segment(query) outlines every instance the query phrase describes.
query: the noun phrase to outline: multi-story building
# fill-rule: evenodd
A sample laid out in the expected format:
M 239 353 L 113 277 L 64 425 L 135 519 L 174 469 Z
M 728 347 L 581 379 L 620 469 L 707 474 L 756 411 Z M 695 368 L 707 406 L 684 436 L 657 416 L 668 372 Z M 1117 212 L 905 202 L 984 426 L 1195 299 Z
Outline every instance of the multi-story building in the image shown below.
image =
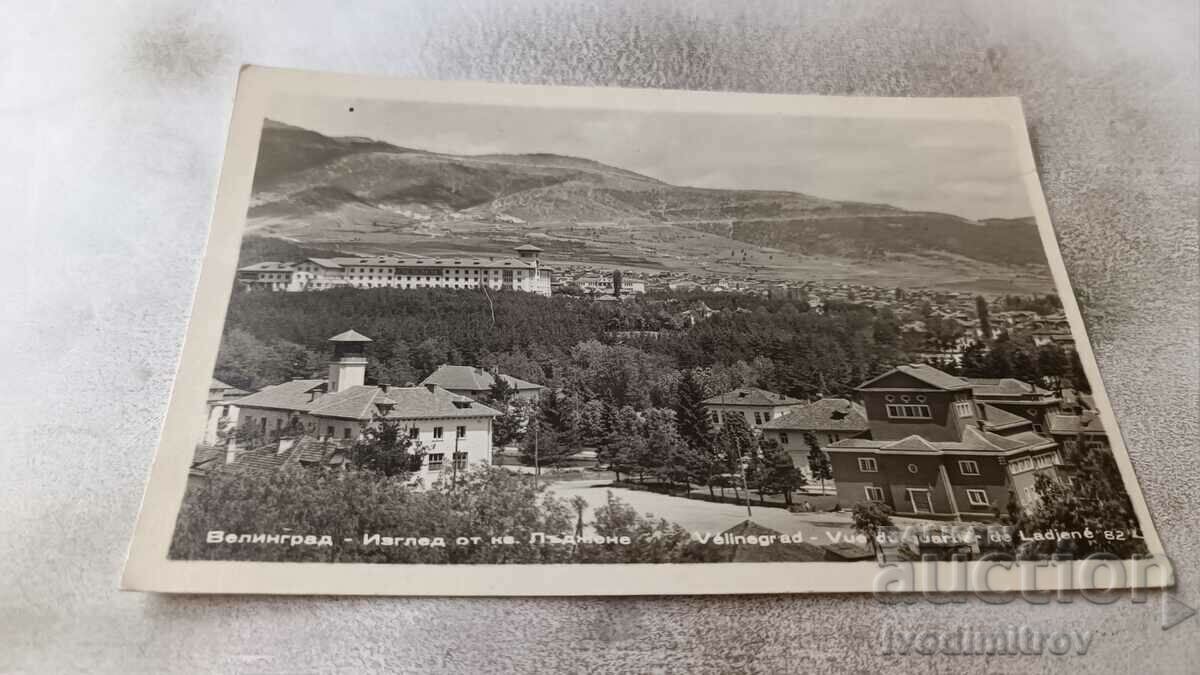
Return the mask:
M 477 401 L 485 399 L 491 391 L 497 380 L 503 380 L 508 386 L 517 400 L 537 401 L 544 386 L 499 373 L 495 370 L 478 367 L 442 364 L 433 373 L 422 381 L 422 385 L 436 385 L 455 394 L 469 397 Z
M 1035 477 L 1042 473 L 1055 480 L 1067 480 L 1057 442 L 1034 431 L 1032 421 L 975 398 L 975 384 L 923 364 L 900 366 L 866 382 L 857 389 L 866 413 L 868 430 L 861 436 L 839 441 L 824 448 L 831 458 L 839 499 L 847 504 L 872 500 L 888 504 L 898 515 L 951 519 L 986 519 L 1007 511 L 1010 498 L 1015 498 L 1020 507 L 1029 508 L 1036 504 Z
M 858 436 L 868 430 L 866 411 L 860 404 L 841 398 L 824 398 L 817 401 L 796 407 L 792 411 L 770 420 L 761 426 L 764 437 L 777 442 L 791 457 L 795 466 L 808 476 L 808 456 L 811 450 L 806 440 L 806 434 L 812 434 L 819 447 L 825 447 L 846 438 Z
M 1012 378 L 961 378 L 972 385 L 974 399 L 1031 421 L 1034 431 L 1042 432 L 1048 429 L 1048 419 L 1050 414 L 1058 412 L 1062 403 L 1061 397 L 1034 384 L 1028 383 Z
M 493 290 L 508 290 L 528 292 L 548 296 L 551 292 L 551 274 L 540 262 L 541 248 L 531 245 L 523 245 L 515 248 L 518 257 L 481 257 L 459 256 L 437 257 L 354 257 L 310 258 L 297 262 L 262 262 L 238 269 L 238 280 L 245 288 L 278 291 L 309 291 L 344 287 L 417 289 L 422 288 L 471 289 L 483 287 Z
M 796 409 L 804 401 L 757 388 L 743 387 L 704 400 L 703 404 L 708 411 L 715 427 L 719 429 L 731 416 L 735 415 L 743 417 L 751 429 L 757 430 L 770 421 Z
M 576 280 L 575 285 L 585 292 L 592 293 L 606 294 L 610 295 L 614 293 L 615 285 L 613 274 L 606 275 L 586 275 Z M 622 277 L 621 285 L 621 294 L 644 294 L 647 288 L 644 281 Z
M 433 384 L 405 387 L 364 384 L 367 362 L 365 347 L 372 340 L 351 330 L 329 339 L 335 348 L 327 379 L 301 379 L 270 386 L 231 402 L 231 421 L 241 427 L 250 429 L 263 439 L 277 439 L 293 435 L 292 442 L 281 443 L 279 453 L 296 446 L 294 436 L 301 436 L 300 445 L 313 445 L 314 440 L 324 447 L 349 446 L 379 417 L 401 420 L 413 439 L 429 450 L 421 470 L 428 477 L 448 468 L 465 469 L 468 465 L 491 464 L 492 438 L 492 419 L 500 414 L 492 408 Z M 225 462 L 237 464 L 241 450 L 231 441 Z

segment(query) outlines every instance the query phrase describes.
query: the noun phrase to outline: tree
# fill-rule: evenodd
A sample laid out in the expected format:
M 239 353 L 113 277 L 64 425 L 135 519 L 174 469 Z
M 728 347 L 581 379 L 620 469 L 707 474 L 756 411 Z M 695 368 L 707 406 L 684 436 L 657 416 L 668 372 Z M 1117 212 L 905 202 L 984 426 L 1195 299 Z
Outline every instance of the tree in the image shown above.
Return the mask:
M 612 276 L 613 286 L 613 295 L 619 297 L 622 291 L 622 286 L 623 276 L 621 270 L 613 270 Z
M 992 330 L 987 301 L 983 296 L 977 295 L 975 299 L 976 309 L 983 340 L 989 340 L 992 338 Z
M 522 459 L 528 464 L 534 465 L 540 473 L 541 466 L 556 467 L 577 452 L 577 431 L 574 425 L 574 417 L 567 398 L 559 392 L 548 390 L 541 395 L 536 412 L 532 419 L 531 429 L 526 432 L 522 448 Z
M 716 437 L 716 455 L 722 469 L 719 473 L 735 475 L 737 484 L 744 488 L 746 481 L 742 480 L 743 466 L 750 462 L 750 456 L 756 448 L 756 442 L 753 433 L 743 415 L 739 414 L 723 415 L 724 421 Z
M 498 447 L 504 447 L 519 443 L 525 438 L 531 417 L 531 404 L 523 400 L 517 399 L 499 407 L 502 414 L 493 419 L 492 427 L 493 431 L 493 444 Z
M 891 517 L 893 512 L 890 506 L 879 502 L 861 502 L 855 504 L 852 508 L 853 527 L 856 532 L 868 538 L 871 544 L 872 550 L 877 556 L 880 551 L 878 536 L 881 531 L 885 528 L 894 526 Z
M 306 467 L 290 462 L 279 469 L 258 473 L 217 470 L 204 482 L 190 486 L 185 496 L 169 553 L 170 558 L 188 560 L 244 560 L 286 562 L 332 562 L 449 564 L 562 563 L 573 561 L 571 549 L 560 545 L 535 543 L 530 539 L 533 532 L 569 534 L 574 523 L 569 505 L 513 472 L 493 467 L 477 467 L 460 474 L 456 486 L 442 480 L 418 491 L 400 477 L 352 467 L 345 471 Z M 206 534 L 217 526 L 229 532 L 295 532 L 329 534 L 332 546 L 251 546 L 244 544 L 209 544 Z M 513 536 L 513 546 L 384 546 L 364 544 L 364 533 L 419 537 L 439 537 L 451 542 L 460 537 Z M 620 545 L 611 552 L 615 558 L 622 554 Z
M 641 420 L 636 411 L 630 406 L 626 406 L 613 412 L 605 440 L 598 452 L 598 459 L 616 474 L 618 482 L 622 473 L 640 472 L 640 463 L 646 452 L 646 441 Z
M 805 442 L 809 449 L 808 462 L 812 479 L 820 480 L 821 494 L 825 495 L 825 481 L 833 478 L 832 466 L 829 457 L 821 448 L 817 438 L 813 432 L 805 431 L 803 437 Z
M 1118 465 L 1109 450 L 1098 447 L 1088 448 L 1086 434 L 1081 432 L 1063 451 L 1065 466 L 1060 468 L 1061 475 L 1056 479 L 1044 474 L 1035 477 L 1035 489 L 1039 497 L 1036 505 L 1018 520 L 1018 527 L 1027 533 L 1048 530 L 1083 532 L 1087 528 L 1098 535 L 1091 539 L 1075 539 L 1035 542 L 1024 553 L 1039 556 L 1057 554 L 1081 558 L 1094 553 L 1109 553 L 1125 559 L 1147 551 L 1143 540 L 1133 535 L 1141 527 L 1125 488 Z M 1123 532 L 1123 538 L 1110 538 L 1098 533 Z
M 411 474 L 420 471 L 427 449 L 413 437 L 412 428 L 402 420 L 376 414 L 358 439 L 349 449 L 349 462 L 356 468 L 380 473 L 386 476 L 406 478 Z
M 795 467 L 791 455 L 772 439 L 765 439 L 760 442 L 755 458 L 753 473 L 755 477 L 754 485 L 761 495 L 783 494 L 785 505 L 792 506 L 792 492 L 806 485 L 806 480 L 802 472 Z
M 486 399 L 490 402 L 505 405 L 509 403 L 513 396 L 517 393 L 515 388 L 510 385 L 506 378 L 496 375 L 492 384 L 489 388 Z
M 661 479 L 671 483 L 678 482 L 687 482 L 686 459 L 687 446 L 679 434 L 675 420 L 675 412 L 669 409 L 655 408 L 647 411 L 643 428 L 645 438 L 642 459 L 639 463 L 639 469 L 654 473 Z
M 703 402 L 707 397 L 701 383 L 695 376 L 694 371 L 689 369 L 685 372 L 676 389 L 675 421 L 681 438 L 694 449 L 702 452 L 711 447 L 713 440 L 713 433 L 710 413 Z

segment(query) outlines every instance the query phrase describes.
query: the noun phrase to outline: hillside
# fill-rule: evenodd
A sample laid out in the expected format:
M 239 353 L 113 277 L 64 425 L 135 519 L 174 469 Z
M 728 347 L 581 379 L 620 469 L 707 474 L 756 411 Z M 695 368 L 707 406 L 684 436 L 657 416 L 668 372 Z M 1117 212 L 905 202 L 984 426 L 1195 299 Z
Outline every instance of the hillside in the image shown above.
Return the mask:
M 270 120 L 264 126 L 248 223 L 251 232 L 306 242 L 334 242 L 377 250 L 425 250 L 450 237 L 469 247 L 482 248 L 533 238 L 550 251 L 568 252 L 574 257 L 641 259 L 650 267 L 671 265 L 667 261 L 718 262 L 722 251 L 730 264 L 763 270 L 801 262 L 811 276 L 815 257 L 883 261 L 902 256 L 907 266 L 956 264 L 966 274 L 972 260 L 992 267 L 981 274 L 1005 276 L 1004 267 L 1044 266 L 1045 261 L 1033 219 L 968 220 L 951 214 L 908 211 L 888 205 L 836 201 L 795 192 L 709 189 L 671 185 L 651 177 L 584 158 L 542 154 L 447 155 L 361 138 L 336 138 Z

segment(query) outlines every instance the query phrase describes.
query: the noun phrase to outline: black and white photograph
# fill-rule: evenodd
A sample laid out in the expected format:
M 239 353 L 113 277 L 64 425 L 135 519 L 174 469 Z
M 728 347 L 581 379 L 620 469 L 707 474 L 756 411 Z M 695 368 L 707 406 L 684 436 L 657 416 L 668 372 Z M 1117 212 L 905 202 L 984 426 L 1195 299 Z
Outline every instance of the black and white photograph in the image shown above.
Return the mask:
M 157 534 L 133 550 L 130 566 L 186 566 L 182 582 L 159 583 L 165 572 L 125 581 L 150 590 L 224 590 L 242 564 L 271 563 L 291 580 L 340 568 L 401 578 L 434 565 L 492 578 L 491 585 L 354 591 L 538 594 L 538 574 L 496 582 L 491 566 L 560 570 L 548 587 L 558 594 L 756 592 L 742 565 L 715 591 L 687 575 L 750 562 L 772 590 L 868 590 L 881 565 L 1158 559 L 1162 554 L 1104 392 L 1037 185 L 1020 109 L 1015 99 L 912 101 L 404 83 L 385 90 L 348 79 L 249 70 L 243 77 L 195 316 L 146 505 Z M 622 568 L 679 582 L 633 586 L 563 571 L 576 566 Z M 265 87 L 275 74 L 304 86 Z M 297 588 L 343 592 L 315 581 Z

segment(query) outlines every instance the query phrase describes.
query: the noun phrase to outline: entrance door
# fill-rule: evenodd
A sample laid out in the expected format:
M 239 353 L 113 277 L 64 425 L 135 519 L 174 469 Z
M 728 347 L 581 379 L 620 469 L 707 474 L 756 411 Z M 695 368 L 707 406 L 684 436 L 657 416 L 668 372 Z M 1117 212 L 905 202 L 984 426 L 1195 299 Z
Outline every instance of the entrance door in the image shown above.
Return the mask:
M 913 489 L 911 488 L 907 490 L 909 501 L 912 507 L 913 512 L 918 513 L 933 513 L 930 491 L 927 489 Z

